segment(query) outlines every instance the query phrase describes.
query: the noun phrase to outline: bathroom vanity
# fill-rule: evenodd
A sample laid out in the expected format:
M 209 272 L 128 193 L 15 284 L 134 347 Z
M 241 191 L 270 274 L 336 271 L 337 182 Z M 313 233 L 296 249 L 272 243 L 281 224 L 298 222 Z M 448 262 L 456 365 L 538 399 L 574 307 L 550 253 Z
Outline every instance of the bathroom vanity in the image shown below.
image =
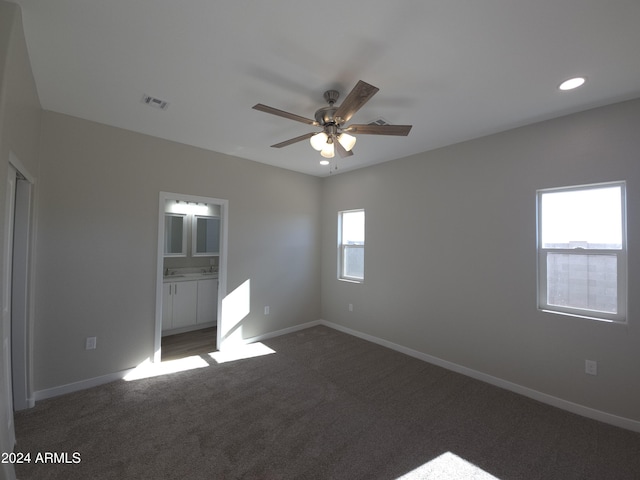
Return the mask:
M 217 273 L 208 273 L 199 273 L 171 274 L 164 276 L 163 281 L 162 336 L 169 335 L 213 326 L 217 325 L 218 282 Z

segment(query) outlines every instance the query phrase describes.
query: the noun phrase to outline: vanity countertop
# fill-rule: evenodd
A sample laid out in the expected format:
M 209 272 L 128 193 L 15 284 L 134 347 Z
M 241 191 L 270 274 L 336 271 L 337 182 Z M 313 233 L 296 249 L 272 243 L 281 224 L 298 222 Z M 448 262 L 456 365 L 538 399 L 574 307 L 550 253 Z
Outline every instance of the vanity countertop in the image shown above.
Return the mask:
M 204 273 L 179 273 L 171 274 L 163 276 L 163 283 L 172 282 L 178 282 L 198 280 L 211 279 L 218 279 L 218 272 L 206 272 Z

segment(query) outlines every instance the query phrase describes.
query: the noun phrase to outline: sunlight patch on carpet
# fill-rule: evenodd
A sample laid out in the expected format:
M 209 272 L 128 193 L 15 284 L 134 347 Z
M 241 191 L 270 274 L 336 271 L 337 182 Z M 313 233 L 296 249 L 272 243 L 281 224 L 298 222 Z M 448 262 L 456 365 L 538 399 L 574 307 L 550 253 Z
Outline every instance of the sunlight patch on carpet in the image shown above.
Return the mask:
M 209 354 L 218 364 L 234 361 L 262 356 L 277 353 L 272 349 L 260 342 L 250 344 L 238 345 L 223 351 L 217 351 Z
M 125 381 L 137 380 L 191 370 L 201 368 L 210 367 L 209 363 L 199 356 L 192 356 L 188 357 L 159 363 L 155 363 L 148 359 L 139 365 L 125 376 L 123 377 Z
M 462 479 L 469 480 L 501 480 L 490 474 L 473 464 L 450 452 L 445 453 L 396 479 L 399 480 L 458 480 Z

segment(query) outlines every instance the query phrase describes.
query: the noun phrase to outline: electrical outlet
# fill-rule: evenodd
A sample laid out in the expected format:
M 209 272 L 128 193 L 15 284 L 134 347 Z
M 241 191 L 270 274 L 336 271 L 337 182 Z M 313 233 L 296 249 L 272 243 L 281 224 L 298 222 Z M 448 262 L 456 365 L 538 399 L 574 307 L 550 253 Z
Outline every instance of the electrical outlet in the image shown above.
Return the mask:
M 265 306 L 264 309 L 264 315 L 269 315 L 270 313 L 270 308 L 269 306 Z
M 350 303 L 348 306 L 349 311 L 352 312 L 353 312 L 353 304 Z
M 86 350 L 96 349 L 96 344 L 97 338 L 95 337 L 87 337 L 86 340 Z
M 585 360 L 585 373 L 591 375 L 597 375 L 597 361 L 593 360 Z

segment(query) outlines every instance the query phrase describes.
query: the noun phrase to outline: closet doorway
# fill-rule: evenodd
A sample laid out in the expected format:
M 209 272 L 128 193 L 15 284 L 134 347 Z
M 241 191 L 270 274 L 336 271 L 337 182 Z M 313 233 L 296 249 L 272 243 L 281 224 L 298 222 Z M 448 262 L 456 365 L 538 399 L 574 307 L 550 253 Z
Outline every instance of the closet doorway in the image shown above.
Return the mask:
M 12 379 L 12 403 L 15 411 L 34 407 L 31 373 L 32 345 L 31 318 L 33 267 L 31 260 L 32 252 L 32 244 L 33 190 L 35 179 L 14 153 L 10 152 L 7 181 L 6 225 L 5 232 L 5 263 L 3 296 L 5 310 L 2 315 L 9 318 L 10 329 L 9 350 L 11 356 L 6 369 L 11 374 L 8 378 Z
M 196 336 L 200 330 L 204 336 L 220 323 L 222 300 L 226 293 L 228 200 L 177 193 L 159 192 L 158 223 L 156 313 L 153 362 L 162 362 L 163 331 L 177 338 L 189 338 L 188 332 Z M 215 328 L 215 342 L 212 335 L 210 351 L 218 350 L 220 343 L 220 328 Z M 215 311 L 215 321 L 211 321 Z

